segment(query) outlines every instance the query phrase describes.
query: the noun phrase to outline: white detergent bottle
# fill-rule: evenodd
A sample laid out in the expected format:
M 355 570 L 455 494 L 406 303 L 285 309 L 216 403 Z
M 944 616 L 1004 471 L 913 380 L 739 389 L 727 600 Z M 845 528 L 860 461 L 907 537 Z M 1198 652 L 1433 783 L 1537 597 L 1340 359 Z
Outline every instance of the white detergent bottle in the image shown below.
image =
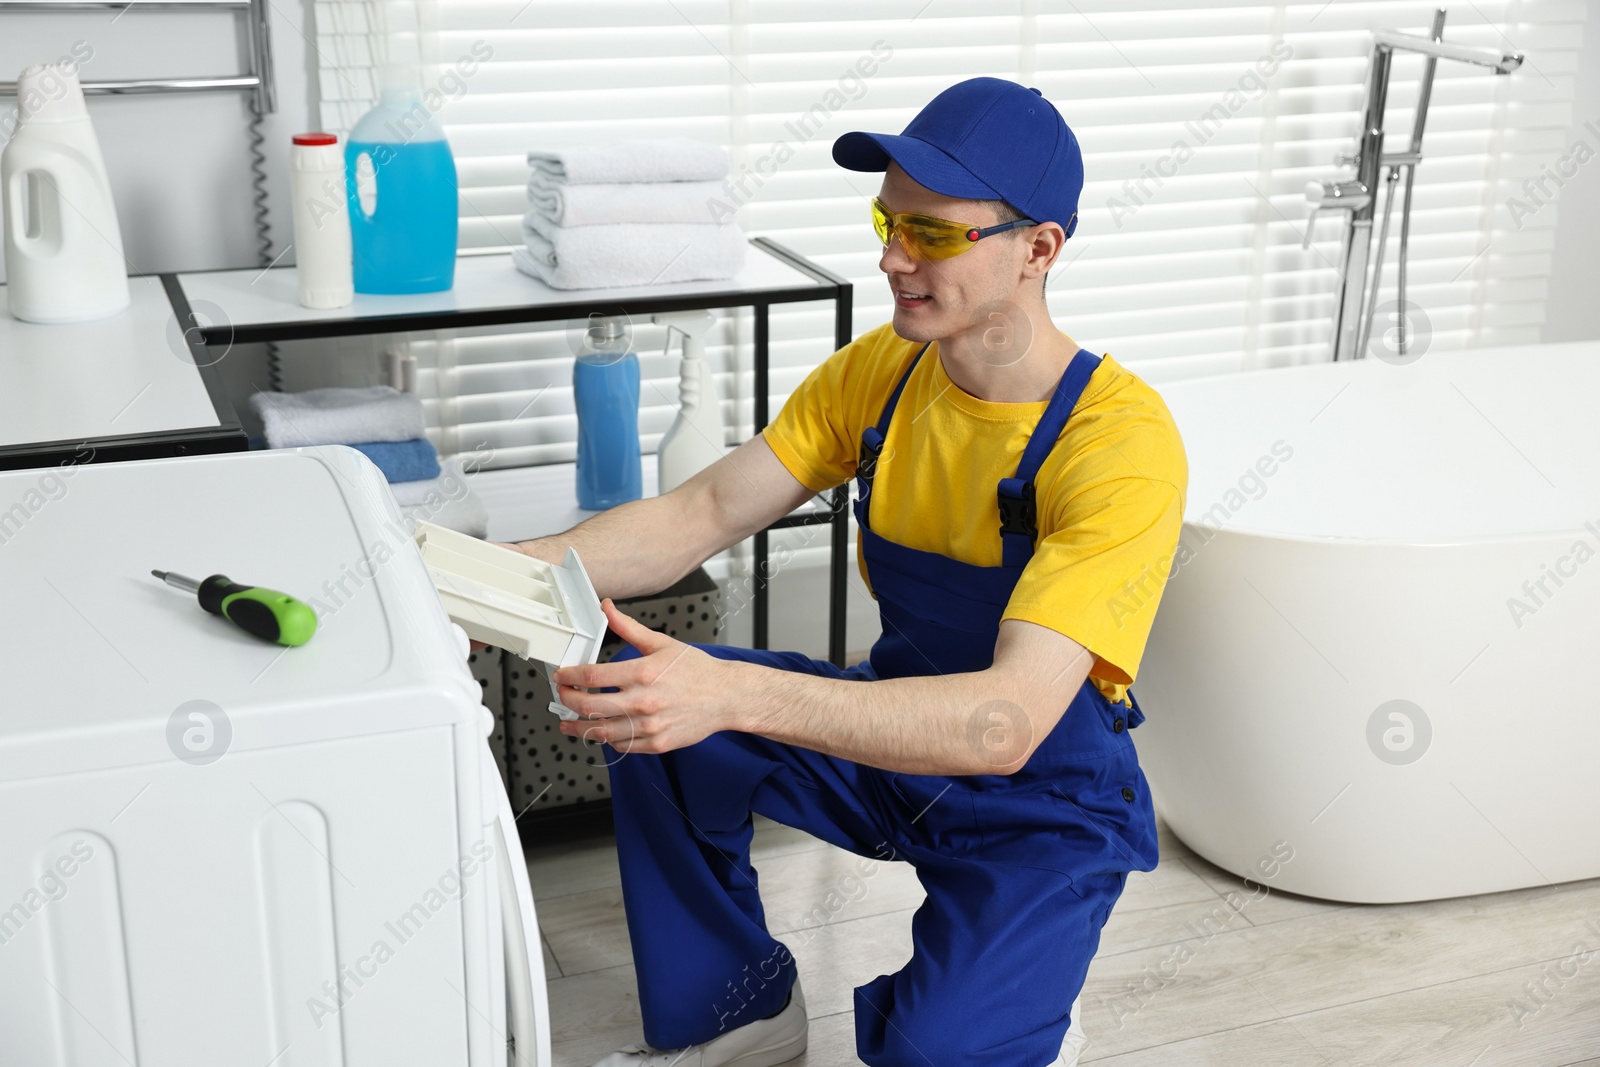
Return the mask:
M 716 320 L 707 310 L 655 314 L 652 321 L 669 326 L 669 344 L 673 329 L 683 335 L 683 354 L 680 384 L 680 408 L 674 421 L 658 446 L 658 471 L 659 493 L 666 494 L 724 456 L 725 432 L 719 397 L 705 357 L 705 335 Z
M 66 323 L 107 317 L 129 306 L 129 286 L 119 226 L 102 154 L 88 115 L 76 69 L 68 64 L 37 64 L 22 71 L 17 81 L 18 121 L 15 133 L 0 155 L 0 194 L 3 198 L 4 252 L 9 310 L 16 318 L 37 323 Z

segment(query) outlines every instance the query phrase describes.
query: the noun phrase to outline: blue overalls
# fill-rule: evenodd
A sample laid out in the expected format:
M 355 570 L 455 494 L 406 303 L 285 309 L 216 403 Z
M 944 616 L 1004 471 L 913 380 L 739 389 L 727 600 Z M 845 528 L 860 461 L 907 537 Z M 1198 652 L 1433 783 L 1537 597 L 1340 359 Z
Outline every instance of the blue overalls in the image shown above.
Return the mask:
M 646 1043 L 665 1050 L 701 1043 L 781 1008 L 796 966 L 787 946 L 769 934 L 749 852 L 755 811 L 863 857 L 911 862 L 927 895 L 912 917 L 913 955 L 905 967 L 855 988 L 857 1052 L 865 1064 L 899 1067 L 1042 1067 L 1055 1062 L 1102 929 L 1132 870 L 1152 871 L 1158 858 L 1153 806 L 1128 730 L 1144 721 L 1137 704 L 1112 704 L 1087 678 L 1061 718 L 1021 769 L 1010 775 L 922 775 L 887 771 L 746 733 L 722 730 L 691 746 L 661 754 L 624 754 L 607 745 L 622 888 Z M 1025 448 L 1015 475 L 997 486 L 1004 550 L 1002 565 L 986 568 L 897 544 L 871 531 L 868 512 L 876 462 L 901 393 L 926 344 L 901 378 L 875 426 L 863 431 L 855 515 L 884 631 L 865 662 L 846 668 L 799 654 L 696 644 L 710 655 L 859 681 L 981 670 L 991 665 L 1002 612 L 1034 548 L 1033 480 L 1100 359 L 1083 349 L 1074 355 Z M 851 920 L 848 901 L 828 921 Z M 639 655 L 625 646 L 617 661 Z

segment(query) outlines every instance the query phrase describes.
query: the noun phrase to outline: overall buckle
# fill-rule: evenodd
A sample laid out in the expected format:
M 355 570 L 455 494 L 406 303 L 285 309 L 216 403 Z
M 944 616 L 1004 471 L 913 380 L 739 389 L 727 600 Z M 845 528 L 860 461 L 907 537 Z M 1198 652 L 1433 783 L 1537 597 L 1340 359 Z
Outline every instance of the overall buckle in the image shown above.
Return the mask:
M 1001 534 L 1023 534 L 1031 539 L 1037 537 L 1037 513 L 1035 487 L 1032 480 L 1016 485 L 1017 479 L 1002 479 L 997 493 L 1001 522 Z
M 857 475 L 865 484 L 870 485 L 875 474 L 876 465 L 884 443 L 883 435 L 879 434 L 876 427 L 869 427 L 863 431 L 858 458 Z

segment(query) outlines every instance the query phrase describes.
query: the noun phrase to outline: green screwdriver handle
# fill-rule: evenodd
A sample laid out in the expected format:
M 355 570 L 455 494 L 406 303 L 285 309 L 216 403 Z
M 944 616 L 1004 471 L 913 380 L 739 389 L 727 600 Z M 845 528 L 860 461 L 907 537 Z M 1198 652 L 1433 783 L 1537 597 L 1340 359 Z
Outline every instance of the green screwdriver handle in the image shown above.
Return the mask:
M 253 635 L 288 646 L 304 645 L 314 633 L 317 622 L 315 612 L 305 603 L 284 593 L 261 587 L 241 585 L 218 573 L 205 579 L 197 591 L 198 601 L 206 611 L 223 616 Z

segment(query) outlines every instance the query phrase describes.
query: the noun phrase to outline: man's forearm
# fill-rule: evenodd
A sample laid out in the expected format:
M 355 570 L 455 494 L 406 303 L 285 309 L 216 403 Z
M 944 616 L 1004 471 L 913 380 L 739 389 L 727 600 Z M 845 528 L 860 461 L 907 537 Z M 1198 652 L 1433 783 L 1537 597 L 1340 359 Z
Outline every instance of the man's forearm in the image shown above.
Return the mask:
M 993 671 L 887 679 L 871 682 L 821 677 L 741 662 L 742 675 L 735 690 L 742 707 L 736 729 L 882 769 L 915 774 L 961 775 L 1010 773 L 1026 762 L 1042 732 L 1026 715 L 1020 695 L 999 690 Z
M 607 509 L 562 533 L 518 543 L 521 550 L 553 564 L 561 562 L 568 547 L 576 549 L 600 598 L 622 599 L 651 594 L 667 588 L 705 561 L 701 549 L 709 533 L 707 508 L 696 506 L 696 490 L 687 485 L 679 491 L 628 502 Z

